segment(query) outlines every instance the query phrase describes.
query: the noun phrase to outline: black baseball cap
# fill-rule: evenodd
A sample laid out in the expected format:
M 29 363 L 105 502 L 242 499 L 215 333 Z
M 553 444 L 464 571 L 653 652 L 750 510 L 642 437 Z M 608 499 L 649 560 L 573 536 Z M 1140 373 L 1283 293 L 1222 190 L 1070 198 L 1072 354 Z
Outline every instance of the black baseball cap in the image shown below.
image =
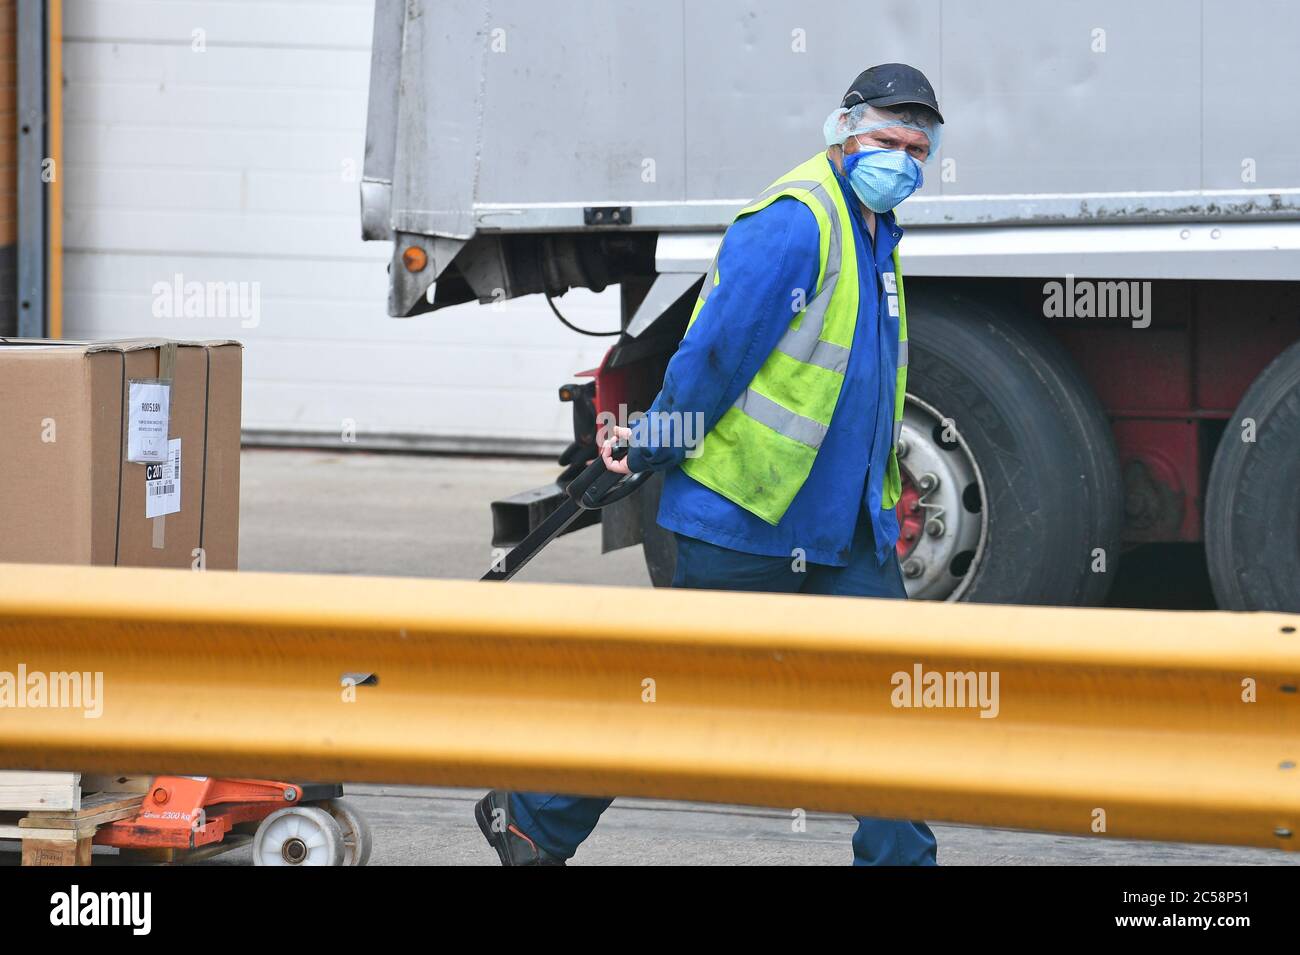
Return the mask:
M 915 104 L 927 107 L 935 113 L 939 122 L 943 121 L 932 86 L 922 72 L 906 64 L 888 63 L 871 67 L 859 74 L 843 97 L 841 107 L 848 108 L 863 102 L 875 107 L 887 107 L 905 104 Z

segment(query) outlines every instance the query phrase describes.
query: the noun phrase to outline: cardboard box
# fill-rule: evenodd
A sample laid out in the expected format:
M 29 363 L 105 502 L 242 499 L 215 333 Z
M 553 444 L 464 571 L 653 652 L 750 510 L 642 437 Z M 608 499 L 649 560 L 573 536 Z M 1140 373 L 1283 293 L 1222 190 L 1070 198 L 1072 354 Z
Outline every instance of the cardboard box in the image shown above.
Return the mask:
M 201 553 L 206 569 L 237 568 L 242 347 L 238 342 L 171 342 L 147 339 L 89 343 L 0 340 L 0 561 L 191 568 Z M 139 460 L 140 453 L 161 454 L 162 460 Z M 138 407 L 128 408 L 135 383 Z M 179 482 L 171 469 L 179 462 Z M 128 460 L 129 445 L 138 460 Z M 157 406 L 167 404 L 165 417 Z

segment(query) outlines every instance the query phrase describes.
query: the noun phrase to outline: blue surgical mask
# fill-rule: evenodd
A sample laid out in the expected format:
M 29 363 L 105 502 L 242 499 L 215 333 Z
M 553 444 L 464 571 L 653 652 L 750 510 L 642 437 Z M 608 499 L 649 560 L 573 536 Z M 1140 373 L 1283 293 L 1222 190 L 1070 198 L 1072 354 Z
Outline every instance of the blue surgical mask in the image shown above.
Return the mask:
M 889 212 L 923 185 L 922 165 L 904 150 L 861 149 L 857 152 L 843 155 L 843 169 L 855 193 L 866 207 L 877 213 Z

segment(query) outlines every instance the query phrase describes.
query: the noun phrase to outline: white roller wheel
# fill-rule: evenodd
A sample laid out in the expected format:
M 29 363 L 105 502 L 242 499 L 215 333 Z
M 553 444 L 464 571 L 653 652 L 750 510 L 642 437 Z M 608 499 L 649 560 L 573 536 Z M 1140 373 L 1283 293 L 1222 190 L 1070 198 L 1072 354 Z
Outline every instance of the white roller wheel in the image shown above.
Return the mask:
M 334 819 L 342 831 L 345 848 L 345 866 L 364 866 L 368 863 L 373 845 L 373 837 L 369 824 L 353 804 L 342 798 L 319 803 L 320 807 L 328 812 Z
M 346 851 L 342 829 L 328 811 L 310 806 L 296 806 L 279 810 L 266 817 L 259 826 L 253 840 L 254 864 L 260 866 L 344 866 Z

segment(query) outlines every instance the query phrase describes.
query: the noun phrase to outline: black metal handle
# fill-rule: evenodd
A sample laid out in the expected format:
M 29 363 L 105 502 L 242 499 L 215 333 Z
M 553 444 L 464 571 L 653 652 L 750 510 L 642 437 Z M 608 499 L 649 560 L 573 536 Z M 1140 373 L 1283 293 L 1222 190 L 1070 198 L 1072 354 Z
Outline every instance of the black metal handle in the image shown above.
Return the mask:
M 597 510 L 625 497 L 634 492 L 653 473 L 648 471 L 627 475 L 607 471 L 603 458 L 596 458 L 571 480 L 566 489 L 567 498 L 539 524 L 529 532 L 517 546 L 504 556 L 504 560 L 494 565 L 481 579 L 485 581 L 508 581 L 553 539 L 563 533 L 578 517 L 583 510 Z M 627 454 L 627 447 L 615 447 L 613 455 L 617 460 Z
M 566 493 L 583 510 L 597 510 L 624 498 L 634 492 L 651 474 L 647 471 L 626 475 L 606 470 L 603 458 L 597 458 L 567 486 Z M 612 459 L 621 461 L 629 450 L 626 445 L 618 445 L 613 448 Z
M 578 502 L 580 507 L 587 510 L 600 509 L 626 497 L 637 490 L 651 475 L 650 470 L 624 475 L 609 473 L 600 478 L 583 494 Z

